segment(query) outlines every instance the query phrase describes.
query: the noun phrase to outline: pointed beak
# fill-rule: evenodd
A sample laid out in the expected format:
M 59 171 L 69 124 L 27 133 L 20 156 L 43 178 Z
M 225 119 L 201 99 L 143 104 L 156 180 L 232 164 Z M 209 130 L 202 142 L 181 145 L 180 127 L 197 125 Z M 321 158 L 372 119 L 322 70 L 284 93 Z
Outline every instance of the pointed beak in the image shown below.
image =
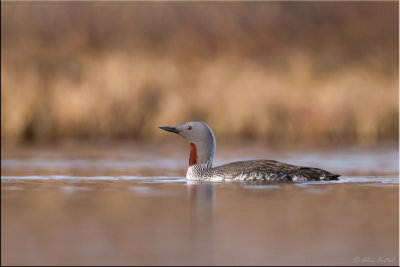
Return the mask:
M 180 131 L 178 130 L 174 127 L 158 126 L 158 128 L 163 129 L 163 130 L 179 134 Z

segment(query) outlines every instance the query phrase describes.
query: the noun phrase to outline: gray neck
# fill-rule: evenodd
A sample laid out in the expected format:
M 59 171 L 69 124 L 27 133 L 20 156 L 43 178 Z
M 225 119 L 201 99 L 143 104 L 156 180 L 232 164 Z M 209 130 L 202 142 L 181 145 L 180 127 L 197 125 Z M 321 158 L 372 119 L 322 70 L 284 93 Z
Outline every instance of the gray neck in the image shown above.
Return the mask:
M 200 143 L 196 143 L 197 155 L 197 164 L 195 165 L 198 165 L 203 168 L 212 168 L 212 165 L 215 153 L 216 145 L 216 143 L 214 135 L 210 129 L 210 134 L 211 136 L 207 140 Z

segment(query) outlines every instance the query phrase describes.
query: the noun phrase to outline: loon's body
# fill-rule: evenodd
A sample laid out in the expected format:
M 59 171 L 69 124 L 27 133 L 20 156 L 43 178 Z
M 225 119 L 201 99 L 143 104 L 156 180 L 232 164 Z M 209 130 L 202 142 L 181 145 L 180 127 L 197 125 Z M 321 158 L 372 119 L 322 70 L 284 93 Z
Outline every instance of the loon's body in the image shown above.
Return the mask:
M 234 162 L 224 165 L 212 168 L 207 168 L 197 165 L 190 166 L 186 176 L 188 180 L 219 181 L 257 181 L 280 182 L 303 181 L 335 180 L 340 176 L 318 168 L 302 167 L 288 164 L 272 160 L 248 160 L 246 161 L 242 161 Z
M 208 181 L 214 182 L 227 181 L 255 181 L 278 182 L 307 181 L 332 180 L 337 180 L 340 175 L 331 173 L 327 171 L 317 168 L 296 166 L 272 160 L 251 160 L 235 162 L 213 168 L 212 164 L 215 153 L 215 138 L 213 133 L 206 123 L 202 122 L 188 122 L 175 127 L 171 127 L 159 126 L 161 129 L 179 134 L 190 142 L 191 150 L 189 161 L 189 167 L 186 176 L 187 180 Z

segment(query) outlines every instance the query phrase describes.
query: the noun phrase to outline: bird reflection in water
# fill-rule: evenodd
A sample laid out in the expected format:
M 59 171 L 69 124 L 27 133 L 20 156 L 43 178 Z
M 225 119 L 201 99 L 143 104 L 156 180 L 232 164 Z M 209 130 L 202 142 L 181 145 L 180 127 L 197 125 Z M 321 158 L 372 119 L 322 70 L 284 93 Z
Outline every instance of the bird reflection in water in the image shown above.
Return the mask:
M 190 236 L 192 251 L 194 259 L 194 262 L 199 262 L 202 264 L 212 264 L 213 260 L 214 242 L 214 214 L 216 198 L 215 187 L 213 184 L 190 181 L 187 181 L 187 192 L 189 207 Z

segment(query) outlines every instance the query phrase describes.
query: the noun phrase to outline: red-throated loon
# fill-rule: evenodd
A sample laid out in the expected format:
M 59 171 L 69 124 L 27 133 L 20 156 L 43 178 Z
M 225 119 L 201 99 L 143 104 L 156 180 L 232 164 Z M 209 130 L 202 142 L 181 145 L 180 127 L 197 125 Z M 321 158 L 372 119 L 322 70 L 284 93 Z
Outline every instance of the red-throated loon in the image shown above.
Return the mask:
M 272 160 L 255 160 L 239 161 L 216 167 L 212 167 L 216 144 L 214 135 L 209 126 L 205 122 L 195 122 L 189 122 L 173 127 L 159 126 L 160 129 L 175 133 L 181 136 L 190 142 L 191 148 L 189 163 L 189 167 L 186 176 L 187 180 L 212 181 L 256 181 L 279 182 L 302 181 L 337 180 L 340 175 L 317 168 L 296 166 Z

